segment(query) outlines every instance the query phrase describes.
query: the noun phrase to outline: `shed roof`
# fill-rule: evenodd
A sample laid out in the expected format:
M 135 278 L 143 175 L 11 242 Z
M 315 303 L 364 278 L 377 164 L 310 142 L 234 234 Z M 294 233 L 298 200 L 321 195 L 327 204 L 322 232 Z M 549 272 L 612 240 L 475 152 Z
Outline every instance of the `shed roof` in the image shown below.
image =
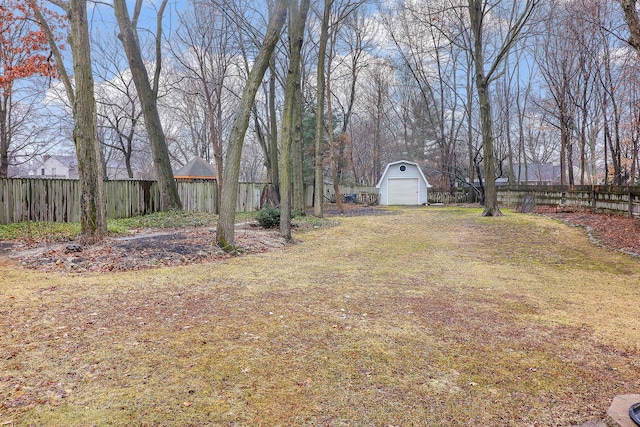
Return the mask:
M 377 184 L 376 185 L 377 188 L 380 188 L 381 184 L 387 173 L 390 167 L 395 165 L 402 164 L 411 165 L 416 167 L 422 179 L 428 188 L 432 187 L 428 182 L 421 169 L 417 163 L 404 160 L 401 160 L 389 163 L 388 163 Z
M 213 179 L 217 177 L 217 173 L 215 167 L 210 164 L 200 157 L 195 157 L 180 169 L 174 173 L 174 178 L 191 179 Z

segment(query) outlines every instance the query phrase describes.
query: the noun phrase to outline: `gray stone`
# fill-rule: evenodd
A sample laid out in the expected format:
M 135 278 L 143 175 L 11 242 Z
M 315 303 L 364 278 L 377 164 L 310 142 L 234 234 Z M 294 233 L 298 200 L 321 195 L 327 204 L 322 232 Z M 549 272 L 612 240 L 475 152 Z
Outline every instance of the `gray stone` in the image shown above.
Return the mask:
M 82 250 L 83 250 L 81 246 L 77 244 L 68 244 L 67 246 L 66 244 L 65 251 L 66 253 L 77 252 L 82 252 Z
M 627 395 L 620 395 L 615 397 L 607 412 L 605 422 L 608 427 L 638 427 L 629 415 L 629 408 L 634 404 L 640 402 L 640 394 L 631 394 Z
M 521 213 L 531 213 L 533 210 L 535 206 L 535 199 L 533 194 L 525 194 L 523 200 L 521 209 Z

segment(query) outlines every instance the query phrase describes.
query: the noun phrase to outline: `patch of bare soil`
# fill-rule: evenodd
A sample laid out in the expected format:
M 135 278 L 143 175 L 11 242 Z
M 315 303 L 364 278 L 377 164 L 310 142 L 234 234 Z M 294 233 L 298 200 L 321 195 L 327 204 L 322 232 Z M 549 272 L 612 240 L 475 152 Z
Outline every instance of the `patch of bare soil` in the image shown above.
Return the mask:
M 215 228 L 207 227 L 193 227 L 168 230 L 148 229 L 131 236 L 121 237 L 111 237 L 98 244 L 84 247 L 71 243 L 59 243 L 54 245 L 38 246 L 22 251 L 15 251 L 20 244 L 14 243 L 14 251 L 9 254 L 9 258 L 17 259 L 21 267 L 46 271 L 87 272 L 131 271 L 168 266 L 189 265 L 217 259 L 222 259 L 232 256 L 224 251 L 215 244 Z M 286 247 L 289 243 L 279 235 L 278 230 L 261 228 L 255 223 L 246 222 L 238 225 L 236 229 L 236 243 L 242 254 L 258 253 Z
M 588 210 L 578 209 L 572 210 L 543 206 L 538 206 L 534 209 L 534 213 L 561 220 L 570 225 L 583 227 L 591 238 L 592 242 L 601 246 L 631 254 L 636 256 L 640 256 L 640 221 L 622 215 L 599 213 L 595 213 Z

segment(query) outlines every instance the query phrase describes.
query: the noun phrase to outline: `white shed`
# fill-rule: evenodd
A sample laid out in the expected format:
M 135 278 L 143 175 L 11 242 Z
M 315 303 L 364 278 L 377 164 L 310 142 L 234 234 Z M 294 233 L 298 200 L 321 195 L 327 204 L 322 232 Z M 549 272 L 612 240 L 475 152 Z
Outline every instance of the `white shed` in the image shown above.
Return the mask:
M 427 203 L 427 192 L 429 187 L 431 187 L 417 163 L 402 160 L 394 162 L 387 165 L 376 187 L 379 189 L 380 199 L 380 205 L 422 205 Z

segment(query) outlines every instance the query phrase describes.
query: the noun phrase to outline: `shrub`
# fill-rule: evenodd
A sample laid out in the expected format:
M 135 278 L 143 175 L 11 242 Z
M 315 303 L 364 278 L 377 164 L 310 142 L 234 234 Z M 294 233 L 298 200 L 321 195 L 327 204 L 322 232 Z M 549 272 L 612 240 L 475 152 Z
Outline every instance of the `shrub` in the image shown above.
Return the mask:
M 280 212 L 279 208 L 275 207 L 266 206 L 258 211 L 256 218 L 261 227 L 270 228 L 278 227 L 280 223 Z

